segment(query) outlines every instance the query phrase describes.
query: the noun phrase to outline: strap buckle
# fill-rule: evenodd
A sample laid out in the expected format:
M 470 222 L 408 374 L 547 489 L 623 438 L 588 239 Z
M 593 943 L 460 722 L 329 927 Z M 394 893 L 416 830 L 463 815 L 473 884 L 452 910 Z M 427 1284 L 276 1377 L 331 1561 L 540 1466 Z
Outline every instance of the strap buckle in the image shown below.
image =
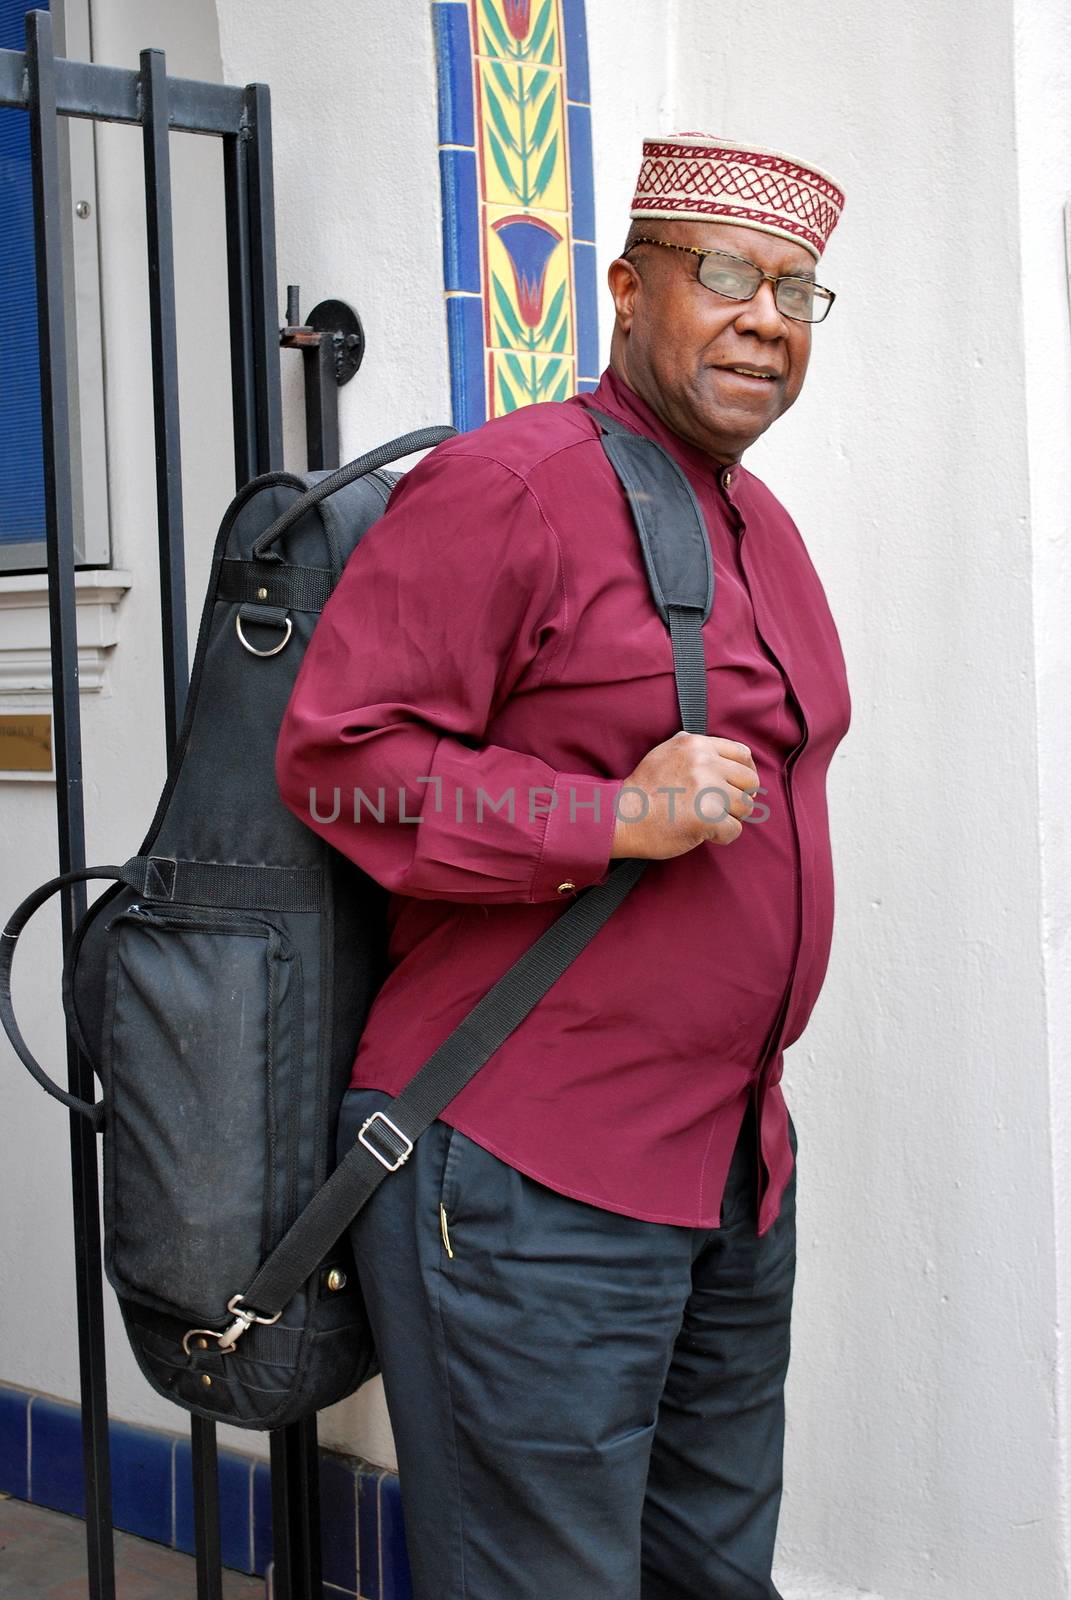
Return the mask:
M 413 1149 L 413 1143 L 383 1111 L 375 1111 L 362 1125 L 358 1134 L 358 1141 L 365 1146 L 388 1171 L 394 1172 L 407 1160 Z M 401 1151 L 387 1143 L 385 1152 L 377 1147 L 367 1136 L 369 1128 L 377 1121 L 382 1122 L 401 1144 Z
M 149 856 L 146 862 L 144 884 L 141 892 L 149 899 L 170 901 L 174 898 L 177 876 L 177 860 L 171 857 L 157 856 Z

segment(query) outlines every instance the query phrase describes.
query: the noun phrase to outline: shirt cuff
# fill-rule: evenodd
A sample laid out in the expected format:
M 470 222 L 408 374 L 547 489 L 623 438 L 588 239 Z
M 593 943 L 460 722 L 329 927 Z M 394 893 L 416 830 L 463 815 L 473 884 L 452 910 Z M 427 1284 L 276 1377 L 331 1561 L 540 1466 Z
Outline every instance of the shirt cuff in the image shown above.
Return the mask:
M 610 852 L 617 819 L 615 801 L 624 784 L 624 779 L 598 779 L 589 774 L 557 773 L 553 788 L 536 791 L 535 806 L 549 808 L 542 847 L 532 882 L 531 901 L 568 900 L 575 892 L 606 880 L 611 864 Z

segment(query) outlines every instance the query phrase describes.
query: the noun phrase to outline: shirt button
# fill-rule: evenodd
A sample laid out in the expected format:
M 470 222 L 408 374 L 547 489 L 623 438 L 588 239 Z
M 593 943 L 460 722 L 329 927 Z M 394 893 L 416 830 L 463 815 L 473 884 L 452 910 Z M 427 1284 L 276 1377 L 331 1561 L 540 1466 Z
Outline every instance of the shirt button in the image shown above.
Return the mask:
M 577 886 L 574 882 L 568 880 L 558 885 L 557 892 L 560 894 L 566 894 L 575 891 Z
M 727 489 L 729 489 L 731 485 L 731 471 L 727 469 L 723 475 L 723 486 Z

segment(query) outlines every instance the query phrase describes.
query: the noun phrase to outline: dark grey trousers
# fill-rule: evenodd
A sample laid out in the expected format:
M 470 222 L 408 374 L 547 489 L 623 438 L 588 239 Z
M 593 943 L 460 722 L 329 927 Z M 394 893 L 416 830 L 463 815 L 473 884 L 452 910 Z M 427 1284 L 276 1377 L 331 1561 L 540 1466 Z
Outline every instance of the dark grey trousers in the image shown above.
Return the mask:
M 754 1112 L 749 1108 L 731 1166 L 720 1229 L 705 1230 L 641 1221 L 573 1200 L 529 1178 L 440 1121 L 432 1124 L 405 1165 L 385 1180 L 352 1224 L 351 1238 L 378 1348 L 396 1447 L 415 1600 L 780 1600 L 770 1575 L 782 1492 L 784 1401 L 795 1268 L 795 1171 L 773 1229 L 756 1238 L 757 1155 Z M 353 1090 L 345 1098 L 339 1143 L 348 1147 L 364 1117 L 390 1102 L 379 1090 Z

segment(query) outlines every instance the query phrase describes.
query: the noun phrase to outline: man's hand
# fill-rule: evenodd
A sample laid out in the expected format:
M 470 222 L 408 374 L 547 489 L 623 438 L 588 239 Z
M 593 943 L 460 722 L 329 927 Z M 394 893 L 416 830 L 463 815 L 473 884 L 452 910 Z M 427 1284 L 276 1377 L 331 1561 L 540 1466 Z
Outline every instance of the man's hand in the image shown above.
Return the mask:
M 727 845 L 742 834 L 742 820 L 755 808 L 751 796 L 761 782 L 748 746 L 722 737 L 699 735 L 682 730 L 647 753 L 625 781 L 617 809 L 618 813 L 610 858 L 666 859 L 684 854 L 705 841 Z

